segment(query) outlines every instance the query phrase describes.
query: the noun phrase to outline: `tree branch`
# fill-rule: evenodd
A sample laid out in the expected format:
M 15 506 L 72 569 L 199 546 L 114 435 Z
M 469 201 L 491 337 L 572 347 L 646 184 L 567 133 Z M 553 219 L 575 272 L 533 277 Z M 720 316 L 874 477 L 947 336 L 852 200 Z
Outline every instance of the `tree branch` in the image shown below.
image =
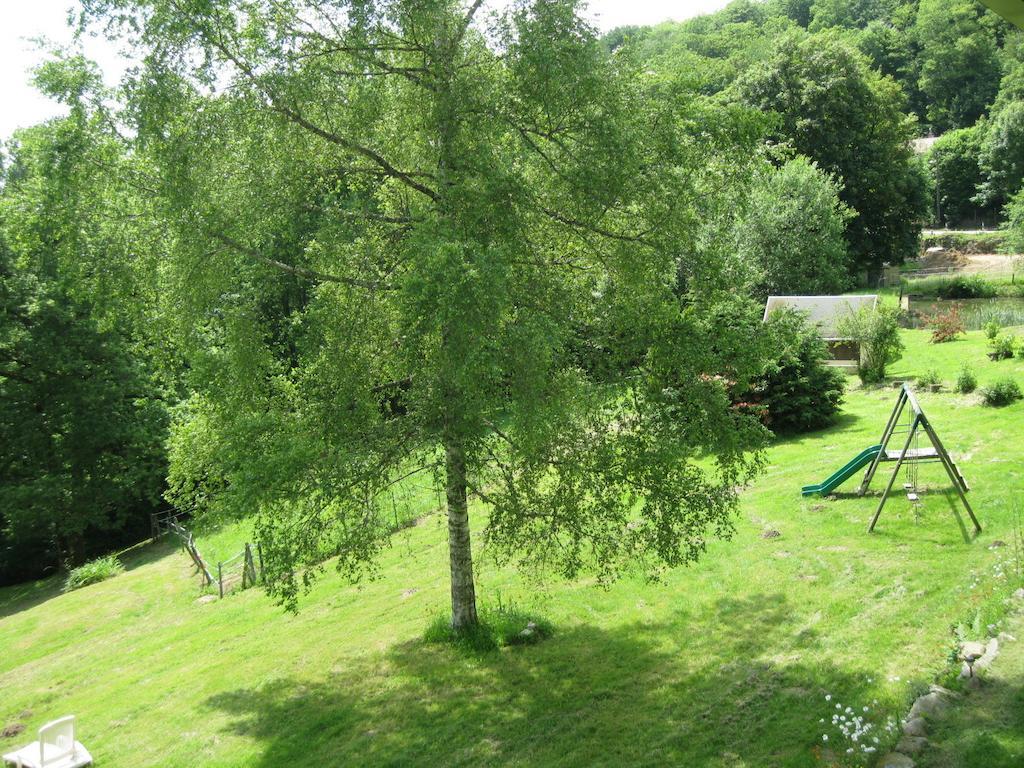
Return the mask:
M 300 277 L 317 280 L 337 283 L 372 290 L 388 290 L 388 288 L 375 281 L 367 281 L 356 278 L 340 277 L 299 266 L 293 266 L 267 256 L 257 250 L 243 244 L 221 232 L 207 230 L 209 235 L 230 248 L 259 260 L 269 265 Z

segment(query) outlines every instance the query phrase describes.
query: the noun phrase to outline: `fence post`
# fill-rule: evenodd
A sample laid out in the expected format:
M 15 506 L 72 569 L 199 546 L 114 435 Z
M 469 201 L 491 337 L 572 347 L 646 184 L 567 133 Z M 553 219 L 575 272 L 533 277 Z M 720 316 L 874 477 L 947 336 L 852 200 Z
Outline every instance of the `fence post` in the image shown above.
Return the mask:
M 256 542 L 258 560 L 259 562 L 259 580 L 262 581 L 264 580 L 264 569 L 262 552 L 261 545 L 259 541 Z
M 251 555 L 248 543 L 245 543 L 243 553 L 243 562 L 242 585 L 243 590 L 249 586 L 247 582 L 248 582 L 250 575 L 250 561 Z
M 219 593 L 219 597 L 222 599 L 224 595 L 223 577 L 222 568 L 222 562 L 218 562 L 218 575 Z

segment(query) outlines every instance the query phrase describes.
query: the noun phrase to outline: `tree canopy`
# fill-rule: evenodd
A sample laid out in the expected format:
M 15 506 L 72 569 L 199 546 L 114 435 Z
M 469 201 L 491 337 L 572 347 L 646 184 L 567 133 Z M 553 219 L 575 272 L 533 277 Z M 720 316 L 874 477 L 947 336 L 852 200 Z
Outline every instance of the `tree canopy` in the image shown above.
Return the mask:
M 704 102 L 674 78 L 651 76 L 626 53 L 610 57 L 573 2 L 537 2 L 483 20 L 479 2 L 279 3 L 91 0 L 87 12 L 134 34 L 147 62 L 130 95 L 140 147 L 157 173 L 147 178 L 171 229 L 173 245 L 163 265 L 167 306 L 187 351 L 194 394 L 175 428 L 177 444 L 187 444 L 189 429 L 218 445 L 213 462 L 172 470 L 176 490 L 186 494 L 213 477 L 211 508 L 224 514 L 255 512 L 271 589 L 289 604 L 327 556 L 354 577 L 364 572 L 389 535 L 386 501 L 390 488 L 412 473 L 432 472 L 445 494 L 450 546 L 453 624 L 463 629 L 476 622 L 469 496 L 485 502 L 484 537 L 496 558 L 607 580 L 637 564 L 648 574 L 698 558 L 710 535 L 729 535 L 738 487 L 756 470 L 763 428 L 731 406 L 728 388 L 745 383 L 765 365 L 755 308 L 732 293 L 728 258 L 707 244 L 702 219 L 722 204 L 718 185 L 748 165 L 761 123 L 738 109 Z
M 734 85 L 736 97 L 747 104 L 779 115 L 775 138 L 788 144 L 843 182 L 842 201 L 857 214 L 847 224 L 846 235 L 855 269 L 875 271 L 884 263 L 899 263 L 916 252 L 921 218 L 925 211 L 924 185 L 920 169 L 913 161 L 909 141 L 914 134 L 914 123 L 904 112 L 905 101 L 897 83 L 871 69 L 864 56 L 833 31 L 816 35 L 790 34 L 781 38 L 770 57 L 747 70 Z

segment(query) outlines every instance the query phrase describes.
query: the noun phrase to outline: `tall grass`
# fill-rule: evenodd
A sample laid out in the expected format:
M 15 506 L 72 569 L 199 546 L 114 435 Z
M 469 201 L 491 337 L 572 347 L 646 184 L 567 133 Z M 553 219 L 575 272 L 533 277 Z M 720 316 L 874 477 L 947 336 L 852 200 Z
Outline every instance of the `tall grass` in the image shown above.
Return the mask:
M 104 557 L 98 558 L 70 571 L 63 586 L 63 591 L 68 592 L 85 586 L 103 581 L 123 573 L 125 569 L 116 555 L 109 555 Z
M 991 306 L 975 307 L 970 313 L 970 329 L 980 329 L 990 322 L 994 322 L 1003 327 L 1012 327 L 1024 325 L 1024 305 L 992 304 Z

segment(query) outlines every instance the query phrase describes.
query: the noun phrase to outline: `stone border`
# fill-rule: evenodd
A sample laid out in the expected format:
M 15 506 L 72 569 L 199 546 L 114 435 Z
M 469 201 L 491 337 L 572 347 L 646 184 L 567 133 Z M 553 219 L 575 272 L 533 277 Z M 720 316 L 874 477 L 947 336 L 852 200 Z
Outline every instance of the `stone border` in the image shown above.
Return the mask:
M 903 722 L 902 737 L 893 750 L 882 757 L 878 764 L 879 768 L 914 768 L 915 763 L 909 755 L 916 755 L 928 746 L 926 716 L 933 716 L 946 711 L 953 702 L 963 697 L 959 694 L 937 685 L 931 685 L 928 692 L 915 700 Z M 976 673 L 989 667 L 998 655 L 1000 643 L 1015 640 L 1011 635 L 1002 631 L 997 638 L 992 638 L 985 644 L 978 642 L 966 642 L 962 644 L 960 654 L 961 659 L 972 658 L 976 659 L 971 666 L 965 660 L 958 679 L 965 680 L 968 691 L 975 690 L 982 684 Z M 1019 588 L 1012 594 L 1011 599 L 1016 605 L 1011 612 L 1024 610 L 1024 588 Z

